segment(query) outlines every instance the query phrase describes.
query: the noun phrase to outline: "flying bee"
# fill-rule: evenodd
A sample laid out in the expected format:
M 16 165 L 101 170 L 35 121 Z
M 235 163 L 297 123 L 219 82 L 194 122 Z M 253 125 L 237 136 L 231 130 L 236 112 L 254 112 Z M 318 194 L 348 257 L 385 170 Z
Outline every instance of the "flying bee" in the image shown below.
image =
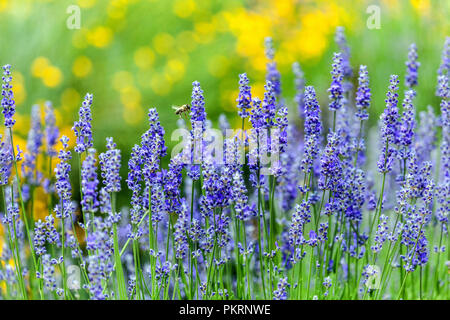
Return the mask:
M 190 112 L 190 108 L 189 104 L 185 104 L 181 106 L 172 106 L 172 110 L 173 109 L 175 110 L 175 114 L 181 117 L 182 115 L 186 115 Z

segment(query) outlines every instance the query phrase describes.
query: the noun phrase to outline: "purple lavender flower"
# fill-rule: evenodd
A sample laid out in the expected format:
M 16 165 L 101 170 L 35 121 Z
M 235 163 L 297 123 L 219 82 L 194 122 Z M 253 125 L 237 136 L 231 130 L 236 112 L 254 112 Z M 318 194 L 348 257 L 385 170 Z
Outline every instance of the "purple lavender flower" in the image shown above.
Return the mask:
M 139 145 L 135 145 L 132 150 L 128 163 L 128 169 L 127 186 L 132 192 L 130 213 L 131 217 L 131 224 L 137 224 L 140 220 L 143 213 L 142 206 L 142 199 L 141 195 L 142 185 L 142 174 L 141 169 L 142 161 L 141 152 L 141 148 Z
M 55 188 L 59 198 L 60 198 L 60 204 L 57 205 L 55 210 L 57 218 L 67 218 L 71 216 L 73 209 L 71 201 L 71 192 L 72 188 L 71 186 L 69 174 L 71 169 L 69 162 L 71 158 L 71 154 L 68 150 L 68 143 L 69 139 L 65 136 L 60 139 L 63 147 L 59 152 L 58 157 L 61 161 L 57 164 L 55 170 L 54 168 L 56 179 Z
M 228 120 L 226 115 L 222 113 L 220 113 L 218 121 L 219 127 L 223 135 L 226 136 L 226 131 L 231 128 Z M 251 108 L 250 106 L 249 109 Z
M 82 165 L 81 180 L 83 194 L 83 198 L 81 202 L 82 208 L 85 212 L 93 213 L 97 211 L 99 204 L 97 194 L 97 188 L 99 181 L 97 176 L 96 167 L 96 163 L 97 161 L 95 157 L 97 151 L 93 148 L 88 148 L 88 153 Z
M 86 248 L 92 252 L 87 261 L 88 265 L 88 271 L 89 283 L 87 287 L 91 295 L 91 299 L 96 300 L 105 300 L 110 296 L 104 291 L 103 282 L 108 281 L 109 276 L 114 269 L 114 265 L 112 261 L 113 251 L 114 246 L 113 243 L 113 239 L 111 236 L 111 224 L 106 221 L 106 222 L 100 217 L 94 217 L 94 227 L 92 232 L 88 234 Z
M 327 297 L 329 293 L 329 289 L 330 289 L 332 285 L 332 281 L 331 277 L 327 276 L 326 278 L 325 276 L 323 283 L 322 283 L 326 290 L 324 294 L 325 297 Z
M 278 149 L 280 153 L 284 153 L 286 151 L 288 144 L 288 135 L 287 131 L 288 125 L 288 108 L 284 106 L 280 106 L 280 107 L 277 112 L 276 121 L 276 126 L 279 132 L 279 139 L 278 144 L 279 144 L 277 148 Z
M 238 113 L 241 118 L 246 118 L 250 115 L 248 111 L 247 110 L 251 108 L 251 87 L 247 84 L 249 84 L 249 80 L 246 74 L 247 73 L 244 73 L 239 75 L 239 95 L 236 101 L 238 102 L 237 108 L 239 109 Z
M 304 229 L 305 225 L 311 221 L 311 217 L 310 208 L 311 206 L 309 201 L 303 200 L 301 203 L 296 205 L 290 224 L 289 229 L 289 236 L 288 240 L 290 245 L 295 248 L 305 243 L 305 240 L 303 236 Z
M 403 112 L 401 121 L 399 124 L 398 130 L 397 143 L 400 147 L 399 154 L 399 158 L 403 160 L 409 158 L 411 145 L 412 145 L 414 133 L 415 123 L 415 110 L 413 105 L 412 100 L 415 96 L 415 90 L 409 90 L 405 93 L 405 97 L 403 103 Z
M 307 240 L 307 244 L 312 247 L 316 247 L 319 243 L 319 240 L 317 234 L 314 230 L 310 230 L 309 235 L 309 240 Z
M 380 221 L 375 234 L 374 243 L 371 247 L 372 251 L 375 253 L 377 253 L 381 251 L 383 245 L 387 238 L 388 231 L 387 220 L 388 222 L 388 217 L 384 215 L 381 215 L 379 219 Z
M 204 143 L 203 136 L 206 129 L 206 120 L 205 103 L 204 99 L 203 92 L 198 81 L 194 81 L 193 84 L 193 88 L 191 98 L 191 111 L 190 115 L 191 119 L 191 149 L 192 147 L 190 163 L 195 163 L 190 167 L 189 177 L 193 180 L 198 180 L 200 177 L 200 168 L 198 164 L 203 162 Z
M 106 146 L 108 150 L 104 153 L 100 154 L 99 158 L 99 162 L 101 167 L 101 173 L 105 187 L 105 191 L 109 193 L 114 192 L 119 192 L 121 189 L 120 181 L 121 181 L 120 173 L 121 159 L 121 150 L 117 149 L 112 137 L 108 137 L 110 138 L 106 138 L 107 143 Z
M 305 83 L 304 74 L 298 62 L 294 62 L 292 66 L 292 68 L 294 75 L 295 81 L 294 79 L 296 94 L 294 99 L 298 109 L 298 113 L 300 117 L 304 117 L 305 113 L 304 91 L 305 87 Z
M 72 128 L 75 134 L 76 138 L 76 142 L 75 151 L 78 153 L 82 153 L 86 151 L 93 146 L 92 130 L 91 121 L 92 121 L 91 110 L 93 95 L 88 93 L 86 93 L 82 106 L 79 111 L 79 120 L 75 122 Z
M 283 277 L 285 278 L 280 278 L 280 279 L 277 285 L 277 289 L 273 291 L 273 300 L 286 300 L 287 298 L 287 288 L 291 286 L 290 285 L 287 277 Z
M 263 139 L 265 123 L 264 118 L 261 102 L 259 98 L 253 98 L 252 102 L 253 106 L 252 111 L 250 118 L 252 125 L 251 131 L 249 137 L 249 141 L 250 145 L 248 157 L 248 162 L 250 173 L 250 180 L 253 187 L 258 187 L 261 181 L 261 173 L 260 175 L 262 152 L 262 146 L 260 145 Z
M 27 149 L 24 155 L 24 162 L 22 163 L 22 167 L 23 171 L 28 183 L 33 185 L 37 185 L 39 181 L 36 181 L 36 179 L 39 175 L 36 171 L 36 161 L 39 154 L 43 136 L 41 128 L 41 118 L 40 107 L 37 105 L 33 105 L 32 109 L 31 120 L 31 126 L 29 132 L 28 131 Z
M 344 77 L 348 79 L 352 77 L 353 71 L 350 62 L 350 48 L 347 43 L 347 40 L 345 36 L 345 28 L 341 26 L 336 27 L 335 41 L 338 45 L 342 54 L 343 74 Z
M 443 50 L 442 53 L 441 59 L 441 63 L 439 67 L 437 72 L 438 74 L 438 86 L 436 91 L 436 95 L 438 95 L 439 83 L 439 77 L 444 76 L 444 75 L 448 77 L 450 76 L 450 37 L 446 37 Z
M 418 84 L 418 70 L 420 66 L 420 62 L 417 61 L 418 57 L 416 44 L 414 43 L 410 45 L 410 46 L 408 54 L 408 61 L 404 64 L 406 64 L 407 68 L 405 79 L 405 83 L 406 87 L 411 88 L 412 88 Z
M 12 128 L 16 122 L 13 118 L 15 111 L 15 106 L 14 93 L 13 95 L 11 80 L 12 82 L 12 77 L 10 69 L 11 69 L 11 65 L 8 64 L 3 66 L 3 70 L 2 82 L 3 80 L 2 89 L 2 99 L 1 103 L 3 108 L 2 112 L 4 116 L 4 123 L 6 128 Z
M 48 156 L 55 157 L 57 154 L 55 147 L 58 141 L 59 134 L 59 130 L 55 123 L 56 123 L 53 106 L 48 100 L 45 104 L 45 132 L 46 148 Z
M 99 195 L 99 208 L 101 213 L 112 213 L 111 200 L 111 194 L 107 191 L 106 187 L 102 187 L 100 190 Z
M 322 189 L 336 190 L 341 181 L 342 175 L 342 165 L 339 156 L 338 146 L 340 137 L 336 132 L 332 132 L 328 134 L 327 140 L 328 141 L 320 161 L 320 169 L 319 188 Z
M 245 221 L 249 219 L 252 213 L 252 208 L 248 204 L 247 188 L 246 187 L 242 176 L 242 172 L 236 171 L 233 176 L 232 189 L 232 199 L 235 203 L 234 206 L 236 214 L 236 218 L 240 220 Z
M 330 111 L 335 111 L 339 110 L 342 106 L 344 97 L 343 96 L 343 89 L 342 84 L 343 78 L 343 74 L 342 53 L 334 53 L 331 75 L 332 75 L 332 80 L 329 90 L 328 88 L 330 102 L 329 107 Z
M 190 111 L 191 122 L 203 122 L 206 120 L 205 103 L 203 95 L 203 91 L 200 86 L 200 83 L 197 81 L 192 82 L 193 88 L 191 98 L 191 113 Z
M 0 185 L 2 186 L 7 185 L 11 174 L 12 164 L 13 160 L 13 156 L 11 146 L 8 139 L 8 135 L 6 135 L 4 141 L 1 141 L 2 137 L 0 134 Z
M 309 173 L 313 166 L 314 161 L 319 151 L 319 146 L 320 136 L 322 129 L 320 118 L 320 107 L 317 100 L 315 91 L 313 86 L 308 86 L 305 90 L 305 122 L 304 126 L 305 140 L 304 153 L 302 161 L 302 169 L 305 173 Z
M 356 113 L 356 117 L 362 121 L 367 120 L 369 116 L 367 110 L 370 106 L 371 94 L 369 84 L 369 78 L 368 74 L 367 67 L 361 64 L 359 71 L 358 83 L 358 87 L 356 95 L 356 106 L 358 110 Z
M 42 255 L 47 253 L 46 246 L 45 248 L 46 243 L 60 245 L 60 235 L 57 231 L 54 225 L 55 221 L 53 215 L 49 215 L 45 218 L 45 222 L 41 221 L 40 219 L 36 222 L 34 235 L 33 240 L 35 251 L 37 255 Z
M 181 205 L 180 200 L 180 188 L 182 181 L 182 170 L 184 167 L 182 160 L 181 154 L 178 154 L 170 160 L 169 166 L 165 180 L 164 188 L 166 196 L 165 200 L 166 202 L 166 211 L 169 213 L 179 213 Z
M 177 221 L 174 226 L 174 237 L 175 255 L 176 259 L 183 259 L 186 257 L 189 247 L 187 234 L 189 225 L 189 216 L 185 201 L 182 201 Z
M 252 106 L 253 104 L 252 110 L 251 108 L 252 112 L 250 115 L 250 119 L 252 126 L 253 129 L 260 131 L 264 126 L 264 112 L 262 108 L 261 100 L 258 98 L 253 98 L 252 101 Z
M 335 200 L 331 204 L 331 211 L 330 213 L 338 211 L 339 207 L 342 207 L 344 211 L 345 217 L 351 221 L 362 221 L 362 209 L 365 201 L 366 193 L 366 176 L 362 170 L 351 167 L 346 167 L 343 173 L 343 178 L 339 187 L 340 192 L 335 194 Z
M 266 82 L 270 81 L 273 85 L 273 89 L 276 97 L 279 97 L 281 93 L 281 76 L 276 66 L 276 62 L 274 61 L 275 51 L 273 44 L 273 41 L 271 37 L 265 37 L 265 54 L 268 60 L 267 67 Z
M 430 160 L 430 157 L 433 151 L 436 147 L 436 132 L 437 118 L 432 107 L 428 105 L 427 111 L 421 111 L 419 114 L 419 126 L 417 126 L 415 136 L 415 147 L 418 158 L 419 163 Z
M 215 209 L 227 207 L 232 199 L 232 193 L 231 183 L 232 179 L 230 167 L 226 166 L 221 168 L 209 163 L 205 163 L 203 173 L 204 178 L 203 183 L 204 195 L 201 199 L 201 212 L 203 217 L 208 217 L 212 216 Z
M 320 136 L 322 129 L 322 125 L 320 119 L 320 113 L 321 113 L 319 104 L 317 100 L 315 90 L 313 86 L 308 86 L 305 90 L 305 124 L 304 126 L 305 136 Z
M 389 90 L 387 94 L 386 105 L 384 112 L 381 116 L 381 136 L 382 148 L 379 160 L 377 164 L 379 172 L 384 173 L 391 171 L 396 152 L 392 145 L 395 143 L 397 134 L 398 122 L 398 95 L 397 93 L 399 80 L 397 75 L 391 75 Z
M 276 98 L 275 94 L 276 94 L 274 86 L 272 82 L 268 80 L 267 80 L 265 85 L 264 88 L 265 89 L 263 102 L 262 105 L 263 115 L 265 123 L 265 128 L 269 128 L 275 125 L 275 121 L 274 123 L 276 112 Z
M 54 277 L 55 270 L 54 266 L 56 261 L 50 258 L 52 257 L 48 254 L 44 254 L 41 259 L 42 259 L 43 273 L 43 274 L 39 276 L 42 277 L 44 285 L 46 289 L 52 291 L 56 291 L 57 288 L 55 276 Z
M 439 79 L 439 95 L 442 99 L 440 106 L 441 112 L 442 137 L 441 150 L 441 165 L 442 175 L 447 181 L 450 180 L 450 113 L 449 98 L 450 94 L 449 85 L 449 80 L 448 76 L 441 76 Z

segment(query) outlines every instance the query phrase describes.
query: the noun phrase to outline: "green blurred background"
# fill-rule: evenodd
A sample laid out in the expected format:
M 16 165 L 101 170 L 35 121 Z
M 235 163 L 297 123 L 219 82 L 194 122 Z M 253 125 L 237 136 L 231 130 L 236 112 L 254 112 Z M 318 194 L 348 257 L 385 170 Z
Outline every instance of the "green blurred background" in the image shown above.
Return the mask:
M 227 113 L 233 127 L 240 127 L 240 122 L 236 115 L 236 101 L 238 90 L 238 73 L 247 72 L 252 86 L 252 94 L 262 98 L 266 64 L 263 45 L 265 36 L 272 36 L 276 47 L 276 60 L 282 75 L 282 92 L 291 110 L 297 112 L 293 103 L 294 87 L 291 66 L 294 61 L 299 61 L 305 73 L 307 85 L 315 85 L 323 110 L 328 103 L 327 90 L 330 83 L 331 56 L 338 49 L 334 41 L 335 26 L 344 25 L 351 50 L 351 63 L 355 68 L 362 63 L 368 66 L 373 96 L 370 123 L 374 125 L 384 106 L 384 99 L 390 73 L 398 74 L 403 81 L 408 47 L 413 41 L 417 44 L 420 63 L 417 108 L 423 111 L 429 103 L 437 110 L 439 102 L 435 96 L 436 74 L 444 41 L 449 32 L 450 1 L 444 0 L 326 1 L 291 0 L 287 1 L 191 0 L 35 0 L 0 0 L 0 63 L 13 65 L 14 88 L 17 105 L 16 137 L 24 150 L 29 122 L 29 112 L 32 104 L 52 101 L 57 111 L 57 123 L 73 142 L 72 124 L 78 117 L 77 112 L 86 91 L 94 94 L 93 121 L 95 145 L 100 152 L 104 151 L 105 138 L 112 135 L 124 154 L 124 168 L 130 150 L 148 126 L 146 114 L 149 107 L 157 107 L 168 141 L 177 119 L 170 107 L 190 102 L 192 81 L 199 80 L 204 90 L 208 117 L 216 123 L 220 113 Z M 366 24 L 369 14 L 365 12 L 370 4 L 380 6 L 381 29 L 369 29 Z M 71 14 L 66 11 L 70 5 L 77 5 L 81 11 L 81 29 L 71 29 L 66 26 Z

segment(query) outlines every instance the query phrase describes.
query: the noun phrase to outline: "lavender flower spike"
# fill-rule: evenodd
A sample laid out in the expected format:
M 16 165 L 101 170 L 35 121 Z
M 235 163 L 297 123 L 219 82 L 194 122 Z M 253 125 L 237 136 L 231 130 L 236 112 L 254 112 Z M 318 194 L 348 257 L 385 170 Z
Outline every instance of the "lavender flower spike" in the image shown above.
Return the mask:
M 369 116 L 367 110 L 370 106 L 371 97 L 371 93 L 369 85 L 369 78 L 367 68 L 365 65 L 361 65 L 359 71 L 358 83 L 358 87 L 356 95 L 356 106 L 358 110 L 356 113 L 356 117 L 362 121 L 367 120 Z
M 15 104 L 14 95 L 12 89 L 11 80 L 12 82 L 11 70 L 10 72 L 11 65 L 8 64 L 3 66 L 3 70 L 2 82 L 3 80 L 2 89 L 2 98 L 1 102 L 2 108 L 2 112 L 4 116 L 4 123 L 6 128 L 12 128 L 17 120 L 12 119 L 15 113 Z
M 239 95 L 236 101 L 238 102 L 237 108 L 239 109 L 238 113 L 241 118 L 246 118 L 250 115 L 248 111 L 251 107 L 251 87 L 247 84 L 249 84 L 249 80 L 246 74 L 247 73 L 244 73 L 239 75 Z
M 305 83 L 304 74 L 298 62 L 294 62 L 292 66 L 292 68 L 295 78 L 295 90 L 296 88 L 295 102 L 298 108 L 298 112 L 301 117 L 303 118 L 305 113 L 304 93 Z
M 265 40 L 265 54 L 267 58 L 269 61 L 267 64 L 267 68 L 266 81 L 270 81 L 273 85 L 276 96 L 279 97 L 281 93 L 281 77 L 280 73 L 277 68 L 276 63 L 274 60 L 275 52 L 274 46 L 273 45 L 273 41 L 271 37 L 266 37 Z
M 407 68 L 405 80 L 405 84 L 408 88 L 412 88 L 418 84 L 418 70 L 420 66 L 420 62 L 417 61 L 418 57 L 416 44 L 412 43 L 409 49 L 408 57 L 408 61 L 406 63 Z
M 330 88 L 328 89 L 330 102 L 329 107 L 330 111 L 335 111 L 341 108 L 343 103 L 343 85 L 342 87 L 343 76 L 342 53 L 334 53 L 332 68 L 331 74 L 332 76 L 332 80 Z
M 88 212 L 93 212 L 97 211 L 99 203 L 97 197 L 97 186 L 99 182 L 97 177 L 96 168 L 96 161 L 95 157 L 96 151 L 94 148 L 89 148 L 88 153 L 82 165 L 82 170 L 81 174 L 82 178 L 81 184 L 82 183 L 83 198 L 81 202 L 82 207 L 83 211 Z
M 36 161 L 39 154 L 40 148 L 42 144 L 42 140 L 43 136 L 41 128 L 41 116 L 40 109 L 39 105 L 33 105 L 32 109 L 31 120 L 31 127 L 28 133 L 27 145 L 27 149 L 24 155 L 24 161 L 22 165 L 24 176 L 27 178 L 28 182 L 34 185 L 38 183 L 36 180 L 35 182 L 37 174 L 35 174 L 36 166 Z
M 69 139 L 64 135 L 60 140 L 63 147 L 60 151 L 58 157 L 61 161 L 56 165 L 55 172 L 56 179 L 55 188 L 61 203 L 57 205 L 56 210 L 56 216 L 59 218 L 63 217 L 68 218 L 72 212 L 72 205 L 70 201 L 72 188 L 71 186 L 69 174 L 71 169 L 69 162 L 71 158 L 71 154 L 68 150 L 68 143 Z M 60 207 L 62 202 L 62 208 Z
M 344 27 L 340 26 L 339 25 L 336 29 L 335 40 L 339 47 L 341 52 L 342 52 L 342 56 L 343 72 L 344 77 L 348 79 L 352 77 L 353 72 L 352 68 L 350 64 L 350 48 L 348 45 L 347 40 L 344 33 L 345 29 Z
M 377 164 L 379 172 L 384 173 L 391 171 L 393 162 L 395 155 L 395 149 L 393 145 L 396 141 L 397 130 L 398 126 L 398 92 L 397 94 L 399 80 L 397 75 L 391 75 L 389 90 L 387 94 L 386 105 L 384 112 L 381 116 L 381 148 L 381 152 L 379 160 Z
M 53 107 L 50 101 L 45 102 L 45 134 L 47 154 L 52 157 L 55 157 L 57 154 L 55 147 L 58 141 L 59 133 L 59 128 L 55 125 L 56 121 Z
M 122 189 L 120 184 L 121 178 L 119 173 L 121 164 L 121 150 L 117 149 L 112 137 L 108 137 L 110 138 L 106 138 L 107 143 L 106 145 L 108 150 L 104 153 L 100 154 L 99 158 L 99 162 L 101 167 L 103 182 L 105 186 L 105 190 L 110 193 L 113 192 L 118 192 Z
M 75 134 L 76 138 L 76 142 L 75 151 L 78 153 L 82 153 L 86 151 L 93 146 L 92 130 L 91 121 L 92 121 L 91 110 L 93 95 L 88 93 L 86 93 L 82 106 L 79 111 L 79 120 L 75 122 L 72 128 Z

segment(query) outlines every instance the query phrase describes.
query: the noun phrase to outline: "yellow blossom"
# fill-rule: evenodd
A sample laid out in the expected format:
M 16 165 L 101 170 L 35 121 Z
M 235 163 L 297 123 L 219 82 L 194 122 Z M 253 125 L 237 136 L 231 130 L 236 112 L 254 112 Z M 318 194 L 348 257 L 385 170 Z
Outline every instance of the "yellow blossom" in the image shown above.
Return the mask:
M 79 78 L 81 78 L 85 77 L 91 73 L 92 69 L 92 63 L 90 59 L 88 57 L 84 56 L 79 56 L 74 62 L 73 64 L 72 71 L 75 76 Z
M 42 79 L 43 83 L 47 86 L 52 88 L 58 86 L 62 81 L 63 77 L 62 73 L 58 67 L 54 66 L 48 66 L 43 70 Z
M 107 27 L 103 26 L 99 26 L 94 29 L 88 32 L 87 37 L 88 43 L 99 48 L 103 48 L 109 45 L 111 42 L 113 38 L 113 33 L 111 29 Z
M 43 73 L 46 68 L 50 65 L 50 63 L 48 59 L 44 57 L 37 57 L 32 63 L 31 68 L 31 72 L 34 77 L 38 77 L 39 78 L 43 76 Z
M 94 6 L 96 4 L 97 0 L 78 0 L 77 2 L 80 7 L 85 8 L 90 8 Z
M 173 5 L 173 11 L 177 16 L 181 18 L 185 18 L 189 17 L 193 13 L 196 8 L 196 2 L 193 0 L 176 0 Z

